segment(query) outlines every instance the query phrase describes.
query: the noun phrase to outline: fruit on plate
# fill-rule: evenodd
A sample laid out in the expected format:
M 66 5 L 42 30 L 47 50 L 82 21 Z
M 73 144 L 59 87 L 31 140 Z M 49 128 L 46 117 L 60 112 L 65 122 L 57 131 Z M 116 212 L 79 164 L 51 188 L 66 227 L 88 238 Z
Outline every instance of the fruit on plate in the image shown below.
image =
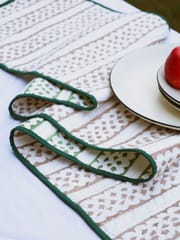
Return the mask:
M 173 87 L 177 89 L 180 89 L 180 46 L 177 46 L 171 51 L 165 62 L 164 71 L 166 81 Z

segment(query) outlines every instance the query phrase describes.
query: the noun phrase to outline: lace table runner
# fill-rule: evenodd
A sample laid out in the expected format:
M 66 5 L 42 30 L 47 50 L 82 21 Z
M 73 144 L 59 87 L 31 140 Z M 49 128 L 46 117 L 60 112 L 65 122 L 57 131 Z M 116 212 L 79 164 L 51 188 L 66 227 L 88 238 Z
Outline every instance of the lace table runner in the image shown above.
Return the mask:
M 1 19 L 0 26 L 0 68 L 30 80 L 23 92 L 16 96 L 10 104 L 9 110 L 13 117 L 24 120 L 21 125 L 12 130 L 10 140 L 13 149 L 18 158 L 61 199 L 82 216 L 88 225 L 103 239 L 176 239 L 180 233 L 177 227 L 179 220 L 178 216 L 179 204 L 178 198 L 179 184 L 179 132 L 150 124 L 136 117 L 120 105 L 112 93 L 109 82 L 111 70 L 119 58 L 136 48 L 147 46 L 165 39 L 169 29 L 167 23 L 158 16 L 140 11 L 128 14 L 113 11 L 91 1 L 80 0 L 44 1 L 33 0 L 27 1 L 17 0 L 4 6 L 0 10 Z

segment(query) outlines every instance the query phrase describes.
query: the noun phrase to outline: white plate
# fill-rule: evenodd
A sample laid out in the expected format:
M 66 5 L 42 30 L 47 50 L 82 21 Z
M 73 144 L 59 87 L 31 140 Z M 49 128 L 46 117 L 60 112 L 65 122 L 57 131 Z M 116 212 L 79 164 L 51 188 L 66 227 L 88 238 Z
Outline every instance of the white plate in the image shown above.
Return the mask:
M 157 72 L 161 65 L 163 65 L 167 57 L 170 53 L 172 49 L 180 44 L 162 44 L 139 49 L 133 51 L 118 61 L 118 62 L 113 69 L 111 75 L 111 85 L 113 90 L 115 94 L 123 105 L 127 107 L 131 112 L 140 117 L 152 123 L 162 126 L 174 129 L 180 130 L 180 112 L 171 106 L 161 94 L 158 88 L 157 79 Z
M 180 90 L 178 89 L 176 89 L 171 86 L 167 82 L 165 78 L 164 69 L 164 65 L 162 65 L 159 70 L 157 76 L 157 80 L 159 89 L 162 94 L 172 105 L 180 110 Z

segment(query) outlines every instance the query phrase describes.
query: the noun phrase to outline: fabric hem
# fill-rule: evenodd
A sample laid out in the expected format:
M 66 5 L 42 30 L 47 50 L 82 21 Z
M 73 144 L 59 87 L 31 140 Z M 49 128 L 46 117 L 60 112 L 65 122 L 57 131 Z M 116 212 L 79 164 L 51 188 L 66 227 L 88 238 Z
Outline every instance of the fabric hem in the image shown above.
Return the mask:
M 87 214 L 79 205 L 74 202 L 56 187 L 48 181 L 44 175 L 39 171 L 25 158 L 21 155 L 17 149 L 13 139 L 14 130 L 15 131 L 19 128 L 17 127 L 11 131 L 10 138 L 10 142 L 13 150 L 16 156 L 32 173 L 43 183 L 60 199 L 70 207 L 77 213 L 81 216 L 91 229 L 103 240 L 111 240 L 111 238 L 105 234 L 105 232 L 101 230 L 93 220 Z
M 35 77 L 40 77 L 45 79 L 52 83 L 71 91 L 77 94 L 87 97 L 92 104 L 89 106 L 84 106 L 84 107 L 75 103 L 71 102 L 67 100 L 60 100 L 53 98 L 44 97 L 35 95 L 36 94 L 18 94 L 11 102 L 9 106 L 9 110 L 11 115 L 15 118 L 18 119 L 23 119 L 13 111 L 12 106 L 13 102 L 19 98 L 24 97 L 30 97 L 43 100 L 46 100 L 53 103 L 60 104 L 71 107 L 78 110 L 85 110 L 89 111 L 94 109 L 96 108 L 98 103 L 97 102 L 96 98 L 92 95 L 84 91 L 71 86 L 59 80 L 53 78 L 49 76 L 36 71 L 23 71 L 10 68 L 4 64 L 0 63 L 0 69 L 2 69 L 10 73 L 18 74 L 22 75 L 26 75 L 30 74 L 34 76 Z M 30 117 L 24 117 L 23 120 L 28 118 Z
M 6 1 L 4 3 L 0 4 L 0 7 L 3 7 L 15 1 L 16 0 L 10 0 Z
M 56 153 L 68 159 L 85 168 L 99 175 L 103 175 L 103 176 L 112 178 L 118 180 L 124 181 L 128 181 L 134 183 L 140 183 L 148 181 L 152 179 L 156 173 L 157 169 L 156 164 L 153 158 L 146 152 L 140 149 L 136 148 L 125 148 L 119 149 L 103 148 L 92 145 L 80 139 L 73 135 L 69 132 L 55 120 L 48 115 L 46 114 L 38 114 L 35 116 L 31 117 L 31 119 L 35 117 L 39 117 L 44 119 L 51 123 L 54 127 L 60 131 L 69 138 L 78 143 L 84 146 L 93 150 L 111 152 L 111 151 L 116 152 L 124 152 L 122 151 L 129 152 L 134 152 L 143 155 L 150 164 L 152 171 L 151 175 L 146 179 L 135 179 L 124 176 L 123 176 L 109 172 L 102 170 L 97 169 L 82 162 L 75 157 L 72 156 L 58 149 L 51 145 L 45 140 L 30 130 L 22 126 L 15 127 L 12 131 L 13 132 L 16 130 L 22 131 L 32 137 L 39 142 Z

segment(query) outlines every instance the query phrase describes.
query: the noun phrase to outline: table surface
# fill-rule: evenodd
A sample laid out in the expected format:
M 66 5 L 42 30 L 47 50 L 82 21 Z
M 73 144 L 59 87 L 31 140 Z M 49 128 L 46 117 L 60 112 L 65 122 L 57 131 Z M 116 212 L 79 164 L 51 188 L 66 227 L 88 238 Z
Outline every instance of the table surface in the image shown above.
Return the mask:
M 8 105 L 12 98 L 24 88 L 25 84 L 22 80 L 5 72 L 0 69 L 0 106 L 1 126 L 0 173 L 0 188 L 1 192 L 0 203 L 0 240 L 4 239 L 15 240 L 47 240 L 51 239 L 55 240 L 59 239 L 98 240 L 97 236 L 84 222 L 77 214 L 61 201 L 43 184 L 35 177 L 30 172 L 13 154 L 8 139 L 10 130 L 19 123 L 9 116 L 8 109 Z M 180 42 L 180 34 L 176 33 L 172 29 L 166 42 Z M 107 0 L 100 0 L 99 3 L 103 3 L 112 4 L 113 7 L 117 7 L 117 1 L 120 8 L 121 4 L 118 0 L 109 1 Z M 122 6 L 124 11 L 133 11 L 137 9 L 124 2 Z

